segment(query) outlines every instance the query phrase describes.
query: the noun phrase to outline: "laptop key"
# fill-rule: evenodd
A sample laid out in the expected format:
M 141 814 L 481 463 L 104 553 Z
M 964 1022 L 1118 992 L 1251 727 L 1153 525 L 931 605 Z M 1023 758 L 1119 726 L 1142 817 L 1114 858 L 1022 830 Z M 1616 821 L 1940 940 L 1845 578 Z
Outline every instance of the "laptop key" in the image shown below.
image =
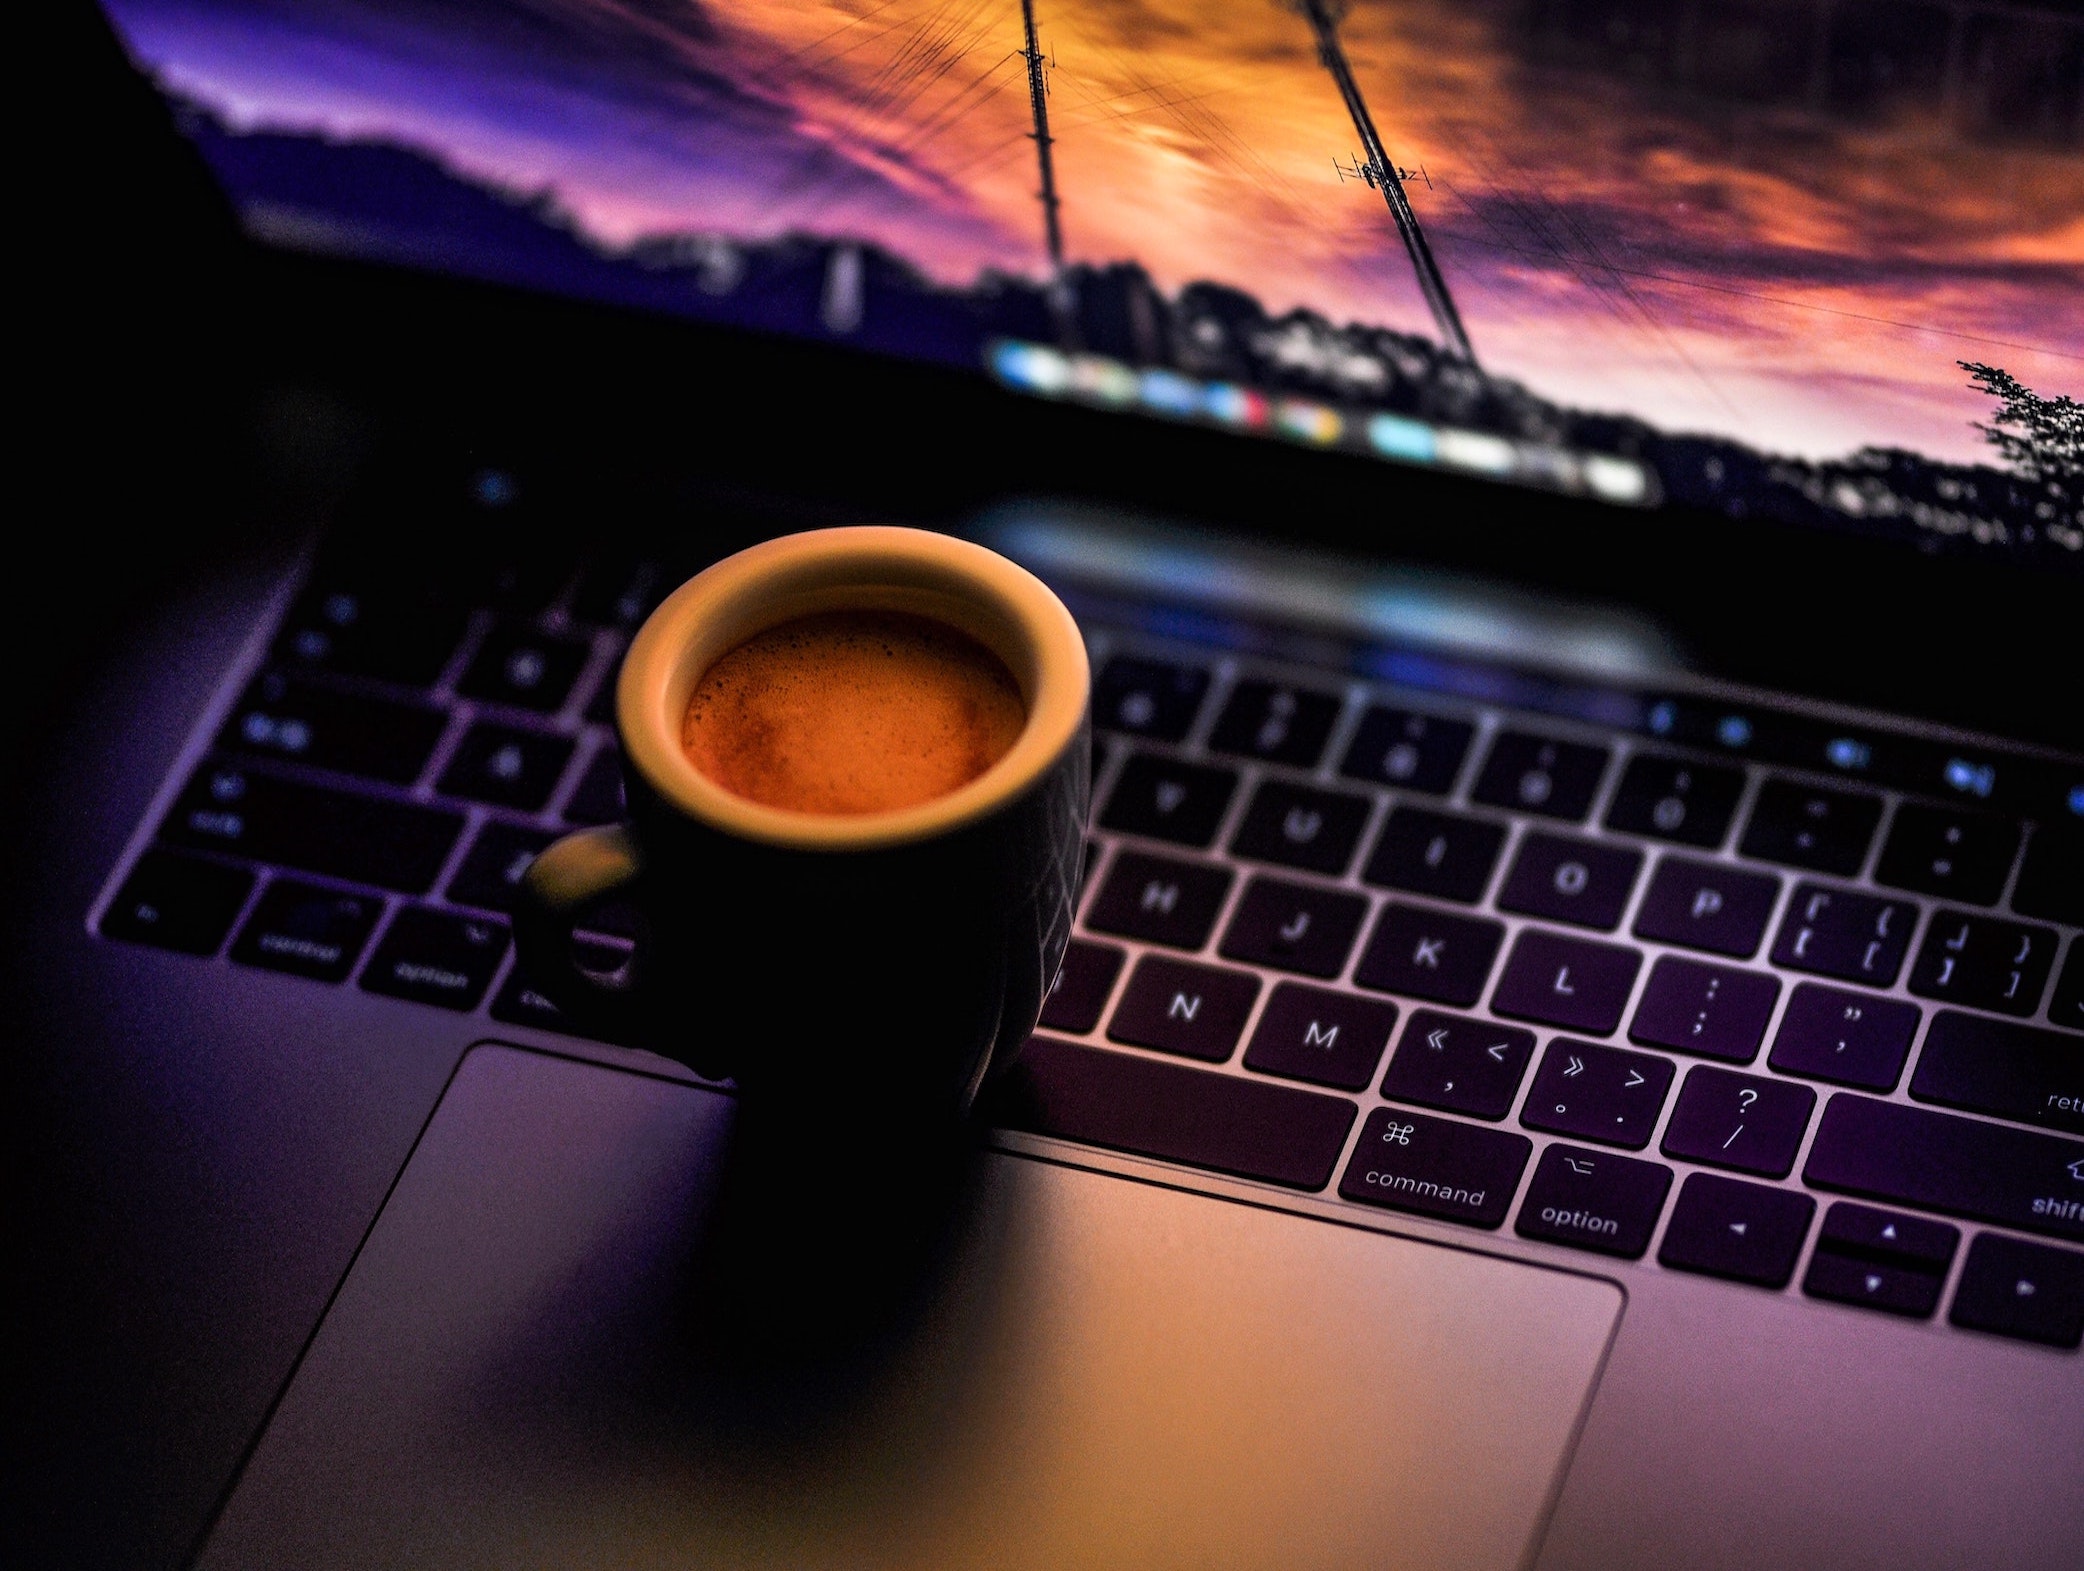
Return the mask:
M 1371 1111 L 1339 1187 L 1342 1198 L 1493 1230 L 1501 1225 L 1533 1146 L 1524 1136 L 1395 1109 Z
M 1915 1099 L 2084 1135 L 2084 1044 L 2058 1032 L 1943 1009 L 1933 1016 L 1909 1090 Z
M 2084 1240 L 2084 1142 L 1842 1092 L 1827 1102 L 1801 1176 L 1805 1184 L 2072 1240 Z
M 361 985 L 366 990 L 461 1011 L 473 1008 L 485 992 L 509 943 L 506 924 L 475 916 L 463 916 L 417 907 L 400 909 L 362 974 Z
M 458 691 L 466 697 L 547 713 L 556 711 L 566 699 L 592 648 L 588 641 L 551 635 L 520 624 L 501 624 L 490 631 L 458 684 Z
M 1825 1247 L 1821 1239 L 1803 1281 L 1803 1291 L 1810 1296 L 1918 1319 L 1928 1318 L 1937 1306 L 1945 1276 L 1883 1261 L 1861 1259 Z
M 1218 949 L 1226 958 L 1327 978 L 1336 976 L 1342 969 L 1367 911 L 1366 898 L 1350 892 L 1256 876 L 1247 887 Z
M 1435 795 L 1445 795 L 1452 787 L 1475 730 L 1470 723 L 1380 706 L 1367 711 L 1339 768 L 1345 777 Z
M 1639 851 L 1559 835 L 1531 833 L 1524 837 L 1498 896 L 1500 908 L 1606 931 L 1617 927 L 1644 860 Z
M 1482 898 L 1505 837 L 1504 825 L 1420 809 L 1398 807 L 1389 814 L 1362 876 L 1367 883 L 1472 904 Z
M 1209 738 L 1210 750 L 1303 768 L 1314 767 L 1337 717 L 1342 703 L 1338 695 L 1258 681 L 1241 681 L 1236 685 Z
M 1959 1241 L 1959 1229 L 1940 1223 L 1839 1200 L 1828 1208 L 1803 1285 L 1805 1294 L 1914 1318 L 1928 1318 L 1936 1307 L 1946 1273 Z
M 1763 785 L 1738 849 L 1746 857 L 1847 876 L 1858 873 L 1882 813 L 1880 797 L 1806 786 L 1774 777 Z
M 1803 883 L 1796 885 L 1770 955 L 1775 965 L 1886 989 L 1895 981 L 1919 913 L 1914 904 Z
M 569 823 L 586 826 L 621 822 L 628 816 L 619 750 L 611 745 L 600 748 L 591 759 L 560 815 Z
M 1113 1040 L 1212 1062 L 1226 1061 L 1235 1047 L 1259 992 L 1260 980 L 1251 973 L 1204 966 L 1157 955 L 1146 955 L 1137 963 L 1107 1031 Z
M 2084 1255 L 1983 1232 L 1972 1241 L 1949 1317 L 1954 1325 L 2063 1348 L 2077 1348 L 2084 1337 Z
M 2023 915 L 2084 926 L 2084 825 L 2047 823 L 2038 827 L 2030 840 L 2012 900 L 2012 907 Z
M 1522 1125 L 1631 1149 L 1640 1149 L 1648 1143 L 1676 1069 L 1670 1059 L 1557 1037 L 1548 1045 L 1521 1112 Z
M 1749 1063 L 1758 1050 L 1780 990 L 1780 981 L 1770 975 L 1708 964 L 1667 955 L 1656 961 L 1628 1031 L 1631 1040 L 1641 1045 L 1656 1046 L 1735 1063 Z
M 1524 1236 L 1627 1259 L 1638 1259 L 1645 1253 L 1673 1178 L 1672 1170 L 1662 1164 L 1559 1144 L 1550 1144 L 1537 1166 L 1514 1229 Z
M 564 1013 L 532 984 L 517 964 L 490 1005 L 491 1017 L 505 1023 L 525 1025 L 558 1033 L 636 1047 L 645 1045 L 635 1034 L 627 1034 L 618 1023 L 575 1018 Z M 628 958 L 627 947 L 582 932 L 573 937 L 574 956 L 585 969 L 606 973 L 616 971 Z
M 1092 708 L 1095 726 L 1162 741 L 1177 742 L 1183 739 L 1191 727 L 1210 682 L 1206 669 L 1179 666 L 1157 661 L 1118 656 L 1110 660 L 1095 682 Z
M 1344 873 L 1367 820 L 1371 805 L 1366 798 L 1268 781 L 1259 786 L 1229 849 L 1236 855 L 1333 876 Z
M 1742 770 L 1655 755 L 1636 755 L 1627 766 L 1604 822 L 1609 829 L 1713 849 L 1722 843 L 1744 785 Z
M 2084 938 L 2072 940 L 2068 956 L 2051 998 L 2048 1013 L 2049 1021 L 2074 1031 L 2084 1031 Z
M 231 958 L 242 964 L 294 974 L 326 982 L 341 982 L 350 973 L 384 907 L 380 898 L 279 879 L 269 886 L 231 948 Z
M 1086 926 L 1099 931 L 1188 950 L 1199 949 L 1206 942 L 1234 877 L 1228 869 L 1213 864 L 1188 862 L 1125 851 L 1116 855 L 1100 891 L 1087 910 Z
M 1472 793 L 1473 800 L 1489 805 L 1521 810 L 1570 821 L 1582 820 L 1589 810 L 1610 756 L 1609 749 L 1507 730 L 1496 738 Z
M 1805 982 L 1795 988 L 1776 1034 L 1768 1062 L 1775 1071 L 1880 1091 L 1893 1090 L 1901 1072 L 1922 1014 L 1915 1005 Z
M 219 747 L 402 784 L 416 779 L 447 725 L 446 713 L 434 707 L 332 690 L 283 672 L 267 672 L 252 685 L 220 735 Z
M 1306 1191 L 1320 1190 L 1329 1182 L 1358 1110 L 1351 1101 L 1319 1092 L 1037 1036 L 1030 1039 L 1010 1069 L 996 1111 L 1000 1123 L 1014 1129 L 1114 1149 Z
M 1392 901 L 1384 906 L 1355 970 L 1354 980 L 1361 986 L 1463 1007 L 1473 1005 L 1480 996 L 1503 938 L 1502 923 L 1454 915 Z
M 1363 1090 L 1372 1079 L 1398 1015 L 1395 1004 L 1292 982 L 1282 982 L 1274 988 L 1242 1060 L 1248 1069 L 1350 1091 Z
M 1665 1266 L 1778 1289 L 1789 1281 L 1816 1203 L 1804 1194 L 1696 1172 L 1683 1183 L 1658 1258 Z
M 102 917 L 99 928 L 103 935 L 196 955 L 211 955 L 218 950 L 257 880 L 251 871 L 154 847 L 142 855 Z
M 1942 909 L 1936 913 L 1912 967 L 1907 987 L 1916 995 L 2024 1017 L 2035 1013 L 2059 940 L 2054 930 Z
M 313 585 L 302 594 L 287 616 L 275 645 L 275 658 L 284 665 L 371 678 L 414 687 L 428 687 L 440 674 L 461 641 L 468 620 L 465 607 L 437 593 L 386 593 L 347 583 Z
M 1523 1029 L 1422 1009 L 1412 1013 L 1382 1084 L 1382 1095 L 1390 1099 L 1462 1113 L 1492 1121 L 1502 1120 L 1510 1110 L 1535 1046 L 1534 1034 Z
M 2020 839 L 2018 825 L 2006 819 L 1954 809 L 1905 804 L 1898 808 L 1874 875 L 1881 884 L 1983 905 L 1994 905 L 2001 892 Z
M 463 736 L 436 786 L 445 795 L 528 811 L 537 811 L 547 802 L 572 754 L 574 744 L 567 738 L 479 721 Z
M 231 763 L 206 763 L 184 791 L 161 830 L 162 840 L 191 848 L 220 850 L 270 863 L 404 893 L 422 893 L 431 887 L 462 827 L 464 818 L 456 812 L 361 796 L 274 778 Z
M 485 824 L 448 886 L 445 894 L 450 902 L 510 914 L 517 900 L 520 886 L 536 856 L 559 836 L 555 833 L 491 820 Z
M 1601 1035 L 1610 1034 L 1620 1023 L 1643 956 L 1634 948 L 1583 940 L 1530 928 L 1520 932 L 1492 998 L 1492 1010 L 1509 1016 Z
M 1784 1177 L 1791 1171 L 1817 1097 L 1809 1086 L 1699 1065 L 1688 1072 L 1659 1149 L 1674 1158 L 1776 1178 Z
M 1125 951 L 1115 946 L 1073 939 L 1067 948 L 1062 965 L 1040 1011 L 1040 1024 L 1051 1029 L 1078 1034 L 1090 1033 L 1097 1025 L 1125 960 Z
M 1133 755 L 1121 770 L 1100 821 L 1103 827 L 1199 848 L 1207 846 L 1213 838 L 1237 784 L 1236 771 L 1188 764 L 1148 754 Z
M 1780 880 L 1772 875 L 1741 872 L 1725 864 L 1668 856 L 1660 860 L 1638 909 L 1632 932 L 1639 937 L 1738 958 L 1750 958 L 1758 950 L 1780 890 Z

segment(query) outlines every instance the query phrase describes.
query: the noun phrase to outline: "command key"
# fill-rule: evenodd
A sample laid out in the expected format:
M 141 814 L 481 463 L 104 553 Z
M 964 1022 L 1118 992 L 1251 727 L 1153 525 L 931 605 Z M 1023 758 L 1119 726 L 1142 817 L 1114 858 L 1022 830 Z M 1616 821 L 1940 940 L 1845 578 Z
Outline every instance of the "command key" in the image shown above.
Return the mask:
M 1340 1194 L 1347 1199 L 1491 1229 L 1501 1226 L 1531 1151 L 1531 1141 L 1522 1136 L 1395 1109 L 1379 1108 L 1370 1115 L 1340 1186 Z

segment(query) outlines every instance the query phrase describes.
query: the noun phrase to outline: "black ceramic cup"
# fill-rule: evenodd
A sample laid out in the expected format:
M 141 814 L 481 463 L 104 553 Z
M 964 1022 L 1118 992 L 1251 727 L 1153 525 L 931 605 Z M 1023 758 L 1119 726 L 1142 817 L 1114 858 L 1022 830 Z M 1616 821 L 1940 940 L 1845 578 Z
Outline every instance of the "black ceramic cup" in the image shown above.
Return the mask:
M 1087 657 L 1073 618 L 1049 589 L 1022 568 L 975 544 L 908 528 L 862 527 L 807 532 L 751 547 L 692 578 L 657 609 L 632 641 L 615 694 L 629 821 L 568 836 L 545 850 L 527 876 L 515 932 L 529 979 L 563 1011 L 686 1063 L 707 1076 L 734 1078 L 746 1103 L 822 1107 L 828 1133 L 859 1108 L 865 1136 L 960 1123 L 1030 1033 L 1066 948 L 1079 879 L 1090 770 Z M 973 636 L 1001 659 L 1020 687 L 1027 718 L 1011 749 L 984 773 L 944 797 L 885 813 L 821 814 L 779 809 L 735 795 L 698 771 L 680 745 L 683 720 L 694 686 L 719 657 L 766 628 L 813 613 L 847 609 L 903 610 Z M 612 977 L 583 969 L 574 955 L 573 930 L 609 899 L 635 907 L 640 935 L 629 963 Z

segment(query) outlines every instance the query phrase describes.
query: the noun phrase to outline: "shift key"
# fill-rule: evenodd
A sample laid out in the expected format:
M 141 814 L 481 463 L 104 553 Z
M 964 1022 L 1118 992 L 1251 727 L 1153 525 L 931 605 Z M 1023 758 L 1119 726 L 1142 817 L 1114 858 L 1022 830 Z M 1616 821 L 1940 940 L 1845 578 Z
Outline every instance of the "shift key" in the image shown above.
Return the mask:
M 2065 1239 L 2084 1241 L 2084 1143 L 1842 1092 L 1830 1098 L 1802 1176 L 1812 1186 L 1911 1205 Z

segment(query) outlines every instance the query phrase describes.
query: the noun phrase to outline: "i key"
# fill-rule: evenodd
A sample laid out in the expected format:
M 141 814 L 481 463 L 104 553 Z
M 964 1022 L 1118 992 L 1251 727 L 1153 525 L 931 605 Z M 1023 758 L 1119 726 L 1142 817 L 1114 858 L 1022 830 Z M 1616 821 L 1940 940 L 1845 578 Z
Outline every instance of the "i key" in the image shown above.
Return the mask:
M 1912 969 L 1909 987 L 1914 994 L 2018 1016 L 2032 1015 L 2038 1002 L 2057 947 L 2058 937 L 2053 929 L 2001 921 L 1943 909 L 1935 917 Z

